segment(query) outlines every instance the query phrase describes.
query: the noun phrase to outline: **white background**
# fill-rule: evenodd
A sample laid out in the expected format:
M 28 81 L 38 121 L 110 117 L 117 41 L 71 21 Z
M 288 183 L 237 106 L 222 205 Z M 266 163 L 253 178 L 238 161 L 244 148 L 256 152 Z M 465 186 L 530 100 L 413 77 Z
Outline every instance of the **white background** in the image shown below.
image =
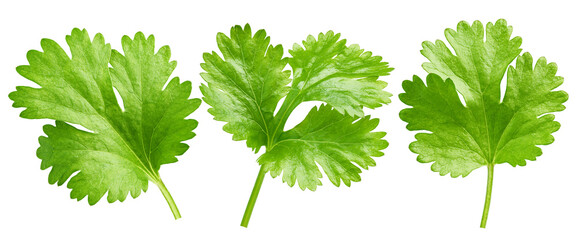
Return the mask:
M 77 1 L 8 1 L 0 3 L 0 122 L 0 239 L 577 239 L 577 164 L 575 152 L 577 78 L 575 10 L 570 1 L 373 1 L 308 1 L 192 1 L 188 3 L 165 1 L 92 1 L 84 3 Z M 333 29 L 351 42 L 382 56 L 396 70 L 383 79 L 391 84 L 385 89 L 394 94 L 391 104 L 368 113 L 381 119 L 378 129 L 389 133 L 386 138 L 390 143 L 383 157 L 376 159 L 378 166 L 362 173 L 362 182 L 338 188 L 323 178 L 324 185 L 314 192 L 289 187 L 278 178 L 266 177 L 248 229 L 238 226 L 259 168 L 254 154 L 241 142 L 232 142 L 231 135 L 221 130 L 223 123 L 213 121 L 205 103 L 190 116 L 200 121 L 196 137 L 188 142 L 190 149 L 177 163 L 163 166 L 160 173 L 180 208 L 183 218 L 175 222 L 159 190 L 151 183 L 148 192 L 135 199 L 109 204 L 103 200 L 91 208 L 85 200 L 78 202 L 69 198 L 69 189 L 47 184 L 48 171 L 39 170 L 40 160 L 35 156 L 42 125 L 54 121 L 21 119 L 17 116 L 23 109 L 13 109 L 7 95 L 18 85 L 32 84 L 16 73 L 15 66 L 26 64 L 26 51 L 40 48 L 40 38 L 50 38 L 65 46 L 65 36 L 75 27 L 86 28 L 92 37 L 99 31 L 114 48 L 119 49 L 122 35 L 134 36 L 137 31 L 155 35 L 158 46 L 170 44 L 173 59 L 179 62 L 174 74 L 199 86 L 202 81 L 199 75 L 203 52 L 216 50 L 216 32 L 228 32 L 232 25 L 250 23 L 254 30 L 264 28 L 271 37 L 273 44 L 283 44 L 286 50 L 309 35 Z M 486 168 L 480 168 L 465 178 L 442 177 L 431 171 L 429 165 L 419 163 L 407 147 L 416 133 L 407 131 L 397 112 L 406 107 L 398 100 L 402 81 L 416 74 L 425 76 L 420 64 L 426 60 L 420 53 L 422 41 L 443 39 L 444 28 L 455 28 L 460 20 L 492 22 L 504 17 L 514 28 L 513 35 L 523 37 L 522 48 L 536 57 L 545 56 L 559 66 L 558 74 L 567 80 L 561 87 L 570 94 L 567 110 L 555 115 L 562 126 L 553 145 L 542 147 L 544 155 L 522 168 L 499 164 L 495 170 L 493 197 L 487 229 L 479 229 L 485 191 Z M 307 104 L 298 108 L 288 125 L 296 124 L 313 105 Z M 200 97 L 200 91 L 195 87 L 191 96 Z

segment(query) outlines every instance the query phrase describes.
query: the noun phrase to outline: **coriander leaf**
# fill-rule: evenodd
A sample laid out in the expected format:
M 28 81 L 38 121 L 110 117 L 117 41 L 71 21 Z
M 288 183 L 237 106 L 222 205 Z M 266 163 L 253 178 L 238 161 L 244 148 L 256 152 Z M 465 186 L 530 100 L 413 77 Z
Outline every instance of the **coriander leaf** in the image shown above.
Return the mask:
M 536 145 L 547 145 L 553 143 L 554 139 L 551 134 L 560 129 L 560 124 L 554 120 L 554 115 L 549 113 L 565 110 L 563 103 L 568 100 L 568 94 L 564 91 L 552 91 L 563 83 L 563 77 L 556 76 L 557 68 L 556 63 L 548 63 L 544 57 L 539 58 L 533 66 L 533 57 L 529 53 L 525 53 L 517 59 L 515 68 L 511 67 L 508 73 L 507 93 L 504 97 L 503 104 L 511 116 L 508 126 L 504 129 L 499 143 L 496 147 L 495 163 L 508 163 L 513 166 L 520 165 L 526 165 L 525 159 L 534 160 L 543 153 Z
M 487 23 L 486 34 L 481 22 L 476 21 L 471 25 L 462 20 L 457 26 L 457 30 L 445 29 L 445 36 L 456 54 L 455 56 L 441 40 L 437 40 L 435 44 L 425 40 L 421 53 L 431 61 L 423 64 L 423 68 L 430 73 L 435 73 L 444 78 L 451 78 L 464 98 L 469 107 L 481 107 L 480 104 L 491 105 L 498 104 L 500 97 L 499 85 L 508 66 L 520 54 L 521 37 L 511 38 L 512 27 L 507 25 L 506 21 L 502 19 L 494 23 Z
M 45 136 L 39 138 L 40 146 L 36 154 L 42 160 L 41 169 L 51 168 L 48 183 L 62 185 L 69 179 L 67 187 L 71 189 L 71 198 L 80 200 L 87 197 L 90 205 L 96 204 L 107 192 L 107 202 L 124 201 L 129 192 L 134 199 L 147 189 L 149 180 L 158 185 L 177 219 L 181 216 L 158 173 L 161 165 L 178 161 L 175 156 L 183 154 L 189 146 L 181 142 L 194 137 L 193 129 L 198 125 L 196 120 L 186 119 L 200 104 L 200 99 L 188 99 L 191 92 L 191 85 L 188 81 L 180 83 L 179 78 L 174 78 L 163 88 L 177 64 L 170 60 L 170 50 L 167 45 L 154 52 L 155 41 L 152 35 L 147 38 L 140 32 L 135 35 L 134 39 L 124 36 L 122 40 L 124 55 L 110 48 L 100 33 L 91 40 L 86 30 L 75 29 L 66 38 L 72 54 L 71 59 L 56 42 L 45 38 L 41 42 L 43 52 L 32 50 L 26 54 L 30 65 L 20 66 L 16 69 L 22 76 L 38 84 L 40 88 L 21 86 L 8 96 L 14 101 L 13 106 L 26 108 L 20 115 L 25 119 L 56 119 L 56 125 L 44 125 Z M 113 89 L 117 89 L 124 103 L 124 112 L 119 105 Z M 82 125 L 91 132 L 78 129 L 67 123 Z
M 236 26 L 231 29 L 231 38 L 220 32 L 217 36 L 218 46 L 223 55 L 223 59 L 215 52 L 203 54 L 203 58 L 205 62 L 200 65 L 205 72 L 200 74 L 207 84 L 202 84 L 200 89 L 204 96 L 203 100 L 212 107 L 208 111 L 214 116 L 215 120 L 228 122 L 223 129 L 227 132 L 233 134 L 233 141 L 247 140 L 247 145 L 257 152 L 263 146 L 267 144 L 270 125 L 272 121 L 275 108 L 280 99 L 285 96 L 289 89 L 286 85 L 290 82 L 290 71 L 283 71 L 288 59 L 283 58 L 283 49 L 281 45 L 274 46 L 269 45 L 270 39 L 264 30 L 257 31 L 253 36 L 249 25 L 244 28 Z
M 399 95 L 400 100 L 413 108 L 404 109 L 400 113 L 400 118 L 408 123 L 407 128 L 412 131 L 419 130 L 426 130 L 432 133 L 416 133 L 416 141 L 410 144 L 410 150 L 418 154 L 417 161 L 424 163 L 434 162 L 431 167 L 432 171 L 439 172 L 442 176 L 451 173 L 451 177 L 466 176 L 473 170 L 487 164 L 486 158 L 475 137 L 479 135 L 472 133 L 477 126 L 471 110 L 462 105 L 455 89 L 455 85 L 451 79 L 444 80 L 436 74 L 428 74 L 426 86 L 419 77 L 414 76 L 413 81 L 403 81 L 403 88 L 406 92 Z
M 376 108 L 385 103 L 389 103 L 391 94 L 382 90 L 387 84 L 383 81 L 379 81 L 377 77 L 387 75 L 392 70 L 386 62 L 382 62 L 382 56 L 372 56 L 372 52 L 366 52 L 355 44 L 347 47 L 345 39 L 339 40 L 341 34 L 335 34 L 330 30 L 326 34 L 320 33 L 317 41 L 311 34 L 303 43 L 304 48 L 296 43 L 289 52 L 293 56 L 288 60 L 294 72 L 293 89 L 298 90 L 302 96 L 303 101 L 324 101 L 340 112 L 353 116 L 363 116 L 362 107 Z
M 350 186 L 351 181 L 356 182 L 361 180 L 360 175 L 361 169 L 357 165 L 365 169 L 376 164 L 372 157 L 378 157 L 384 155 L 380 151 L 388 146 L 387 142 L 381 138 L 385 137 L 385 132 L 370 132 L 378 126 L 378 119 L 371 119 L 367 116 L 360 119 L 344 115 L 327 105 L 323 105 L 318 108 L 314 107 L 300 124 L 281 135 L 278 142 L 267 152 L 259 157 L 258 161 L 266 171 L 270 171 L 272 176 L 275 177 L 283 173 L 283 181 L 293 186 L 298 178 L 299 185 L 302 190 L 307 188 L 314 191 L 321 183 L 319 179 L 322 175 L 318 168 L 317 163 L 321 166 L 333 184 L 340 187 L 341 179 L 346 186 Z
M 565 91 L 553 91 L 562 84 L 564 78 L 556 76 L 557 68 L 556 63 L 549 63 L 542 57 L 534 64 L 532 57 L 528 52 L 519 57 L 521 37 L 511 38 L 512 27 L 508 26 L 505 20 L 501 19 L 494 24 L 488 23 L 485 32 L 481 23 L 476 21 L 471 25 L 465 22 L 459 23 L 456 31 L 449 29 L 445 31 L 446 38 L 455 51 L 455 56 L 440 39 L 437 43 L 424 42 L 422 53 L 431 61 L 422 65 L 428 73 L 426 86 L 419 77 L 415 76 L 413 80 L 403 82 L 404 93 L 399 95 L 400 100 L 411 107 L 400 112 L 400 118 L 408 123 L 407 130 L 425 130 L 429 133 L 417 133 L 415 142 L 411 143 L 410 150 L 418 154 L 418 161 L 425 163 L 433 162 L 431 169 L 443 175 L 449 174 L 453 177 L 466 176 L 472 171 L 482 166 L 487 166 L 488 170 L 487 192 L 481 227 L 485 227 L 489 209 L 494 169 L 494 164 L 507 163 L 513 166 L 525 166 L 527 160 L 534 160 L 543 153 L 537 145 L 551 144 L 554 140 L 552 133 L 560 129 L 560 124 L 554 120 L 554 115 L 549 113 L 565 110 L 563 103 L 569 98 Z M 502 102 L 500 94 L 500 84 L 507 70 L 507 87 Z M 464 97 L 465 105 L 459 98 L 458 93 Z M 509 65 L 516 58 L 516 66 Z
M 231 29 L 230 36 L 218 33 L 217 42 L 223 58 L 215 52 L 204 54 L 205 63 L 200 65 L 207 72 L 200 74 L 207 83 L 200 86 L 206 102 L 212 107 L 209 111 L 217 120 L 227 122 L 222 129 L 233 134 L 233 140 L 247 140 L 247 146 L 257 150 L 264 145 L 267 151 L 258 159 L 261 168 L 241 225 L 246 227 L 266 173 L 270 172 L 273 178 L 283 173 L 283 180 L 291 186 L 298 182 L 301 189 L 315 190 L 320 183 L 322 175 L 315 163 L 319 163 L 333 184 L 339 187 L 342 180 L 348 187 L 352 181 L 360 181 L 360 168 L 376 165 L 372 157 L 383 155 L 380 151 L 388 145 L 383 139 L 384 132 L 373 132 L 379 120 L 363 116 L 362 107 L 375 108 L 389 102 L 390 94 L 382 90 L 387 84 L 377 78 L 385 76 L 392 70 L 381 58 L 361 49 L 356 45 L 346 46 L 346 40 L 340 40 L 340 34 L 335 34 L 331 31 L 319 34 L 317 38 L 309 36 L 302 46 L 296 44 L 290 52 L 292 57 L 283 59 L 283 48 L 279 45 L 273 47 L 264 30 L 259 30 L 253 35 L 248 23 L 244 28 L 236 26 Z M 328 104 L 312 110 L 304 121 L 291 130 L 285 131 L 285 124 L 294 109 L 304 101 L 321 101 Z M 283 71 L 288 62 L 291 68 L 294 80 L 289 79 L 291 71 Z M 276 106 L 284 96 L 285 100 L 275 114 Z

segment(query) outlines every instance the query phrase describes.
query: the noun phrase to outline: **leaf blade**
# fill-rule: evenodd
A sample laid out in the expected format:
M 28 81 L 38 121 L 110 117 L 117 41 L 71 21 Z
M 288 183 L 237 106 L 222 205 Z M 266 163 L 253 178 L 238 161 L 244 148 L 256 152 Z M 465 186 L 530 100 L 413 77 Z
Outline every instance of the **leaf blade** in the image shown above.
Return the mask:
M 328 30 L 327 34 L 321 32 L 316 39 L 311 35 L 303 42 L 303 46 L 295 44 L 289 52 L 292 56 L 288 61 L 294 72 L 293 89 L 297 88 L 302 97 L 302 101 L 322 101 L 332 106 L 340 112 L 359 117 L 363 115 L 362 107 L 376 108 L 390 102 L 391 94 L 382 90 L 387 86 L 386 82 L 378 80 L 379 76 L 387 76 L 393 69 L 389 67 L 387 62 L 383 62 L 381 56 L 372 56 L 372 52 L 366 52 L 357 45 L 346 46 L 346 40 L 340 40 L 340 35 Z
M 417 76 L 413 81 L 405 81 L 403 85 L 405 92 L 400 95 L 400 100 L 411 107 L 400 112 L 401 119 L 408 123 L 407 130 L 425 130 L 432 133 L 417 133 L 417 140 L 411 144 L 411 150 L 419 155 L 418 160 L 424 162 L 435 162 L 432 166 L 433 170 L 443 174 L 451 173 L 452 177 L 465 176 L 478 167 L 489 164 L 509 163 L 513 166 L 525 166 L 527 160 L 534 160 L 543 153 L 538 146 L 553 143 L 552 133 L 558 130 L 560 126 L 551 113 L 561 111 L 565 108 L 563 104 L 568 98 L 564 91 L 552 91 L 561 85 L 563 79 L 555 75 L 557 68 L 553 63 L 547 64 L 545 58 L 540 58 L 533 68 L 533 60 L 530 54 L 526 53 L 518 57 L 521 41 L 519 37 L 511 38 L 512 27 L 507 25 L 505 20 L 500 19 L 494 25 L 488 22 L 485 33 L 480 22 L 476 21 L 471 26 L 464 22 L 459 23 L 457 30 L 446 29 L 447 38 L 455 50 L 456 56 L 439 40 L 434 44 L 424 41 L 422 53 L 431 61 L 422 65 L 429 73 L 426 87 Z M 415 111 L 428 104 L 437 116 L 440 114 L 451 121 L 431 123 L 436 118 L 431 115 L 426 119 L 417 117 Z M 449 153 L 439 150 L 450 146 L 471 149 L 474 141 L 480 150 L 458 153 Z M 502 103 L 499 99 L 500 84 L 507 68 L 507 87 Z M 454 165 L 442 164 L 443 160 L 435 161 L 440 156 L 454 158 Z M 466 129 L 470 139 L 464 138 L 465 134 L 454 134 L 456 128 Z M 444 139 L 426 140 L 432 135 L 447 135 Z M 447 96 L 455 103 L 451 106 L 441 103 Z M 435 96 L 422 97 L 423 92 L 438 92 Z M 459 102 L 458 92 L 464 97 L 466 107 Z M 508 66 L 516 57 L 517 67 Z M 477 164 L 473 165 L 471 159 L 476 159 Z M 413 90 L 417 84 L 420 91 Z M 437 108 L 431 106 L 436 101 Z
M 247 140 L 247 145 L 257 152 L 263 146 L 267 145 L 269 138 L 269 126 L 273 119 L 274 111 L 278 102 L 288 91 L 287 85 L 290 81 L 289 77 L 290 73 L 283 70 L 286 64 L 286 59 L 282 57 L 283 49 L 281 45 L 275 46 L 270 45 L 270 39 L 264 30 L 259 30 L 253 35 L 248 23 L 243 30 L 239 25 L 232 28 L 229 37 L 222 33 L 217 34 L 217 42 L 224 59 L 215 52 L 203 54 L 204 62 L 201 66 L 205 72 L 200 74 L 207 84 L 200 85 L 204 98 L 202 99 L 212 107 L 209 111 L 215 118 L 215 120 L 227 122 L 223 129 L 233 135 L 233 140 Z
M 170 53 L 167 47 L 161 48 L 158 55 L 154 55 L 154 37 L 144 38 L 143 33 L 136 33 L 134 42 L 128 37 L 123 37 L 123 46 L 131 59 L 124 59 L 121 53 L 111 51 L 110 45 L 105 43 L 102 34 L 97 34 L 92 41 L 86 30 L 75 29 L 66 38 L 72 54 L 69 58 L 59 45 L 52 40 L 44 39 L 41 43 L 44 52 L 30 51 L 28 55 L 29 65 L 17 67 L 17 71 L 23 76 L 40 85 L 40 88 L 20 87 L 8 96 L 14 101 L 13 106 L 27 108 L 21 113 L 22 117 L 35 119 L 42 118 L 56 120 L 56 125 L 45 125 L 44 130 L 47 136 L 38 138 L 41 145 L 36 154 L 42 160 L 41 169 L 51 168 L 48 183 L 61 185 L 68 181 L 68 188 L 72 189 L 71 198 L 80 200 L 87 197 L 90 205 L 96 204 L 107 192 L 109 202 L 124 201 L 129 192 L 134 199 L 147 189 L 149 180 L 156 183 L 159 179 L 158 170 L 161 164 L 175 162 L 175 156 L 183 153 L 186 149 L 181 142 L 194 136 L 192 131 L 196 126 L 196 121 L 183 119 L 197 108 L 200 103 L 198 99 L 188 99 L 191 89 L 190 82 L 179 84 L 178 78 L 173 79 L 164 91 L 162 87 L 174 69 L 175 62 L 169 62 Z M 151 132 L 147 130 L 143 123 L 151 119 L 159 106 L 146 102 L 149 97 L 153 100 L 160 100 L 164 111 L 161 115 L 165 122 L 160 128 L 163 132 L 157 135 L 167 140 L 159 151 L 161 160 L 149 157 L 145 151 L 151 148 L 143 143 L 151 137 Z M 144 96 L 137 95 L 133 90 L 125 87 L 132 84 L 151 87 Z M 120 89 L 119 93 L 124 100 L 126 111 L 122 112 L 112 87 Z M 133 63 L 123 69 L 132 73 L 123 75 L 116 72 L 121 64 Z M 68 123 L 81 125 L 91 132 L 79 130 Z M 144 67 L 149 81 L 143 81 L 141 72 Z M 139 51 L 130 51 L 131 43 L 140 46 Z M 166 130 L 168 125 L 181 127 Z M 162 125 L 161 119 L 154 128 Z M 151 73 L 164 73 L 158 76 Z M 150 84 L 153 79 L 157 84 Z M 109 61 L 113 67 L 109 69 Z M 115 71 L 114 77 L 109 76 Z
M 381 150 L 387 147 L 388 143 L 383 139 L 385 132 L 372 132 L 378 124 L 378 119 L 371 119 L 367 117 L 359 119 L 344 115 L 327 105 L 323 105 L 318 108 L 314 107 L 300 124 L 283 134 L 277 143 L 257 160 L 264 169 L 271 172 L 271 176 L 276 177 L 283 173 L 282 180 L 292 186 L 297 182 L 302 190 L 309 189 L 314 191 L 318 185 L 322 185 L 319 179 L 323 176 L 316 164 L 319 164 L 335 186 L 340 186 L 341 181 L 348 186 L 353 182 L 360 181 L 361 168 L 365 169 L 376 164 L 372 157 L 383 156 Z

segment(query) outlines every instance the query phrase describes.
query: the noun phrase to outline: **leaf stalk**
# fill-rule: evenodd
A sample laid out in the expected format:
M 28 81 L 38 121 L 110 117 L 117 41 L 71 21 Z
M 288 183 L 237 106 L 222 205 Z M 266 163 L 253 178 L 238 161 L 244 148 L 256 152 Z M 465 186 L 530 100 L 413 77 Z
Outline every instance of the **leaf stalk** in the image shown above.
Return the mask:
M 494 164 L 490 163 L 487 167 L 488 168 L 487 183 L 486 194 L 484 208 L 481 222 L 480 227 L 482 228 L 486 228 L 486 225 L 489 211 L 491 198 L 493 181 L 494 168 Z
M 159 177 L 156 181 L 154 181 L 162 193 L 168 204 L 174 216 L 175 220 L 181 218 L 181 215 L 175 202 L 170 193 L 166 187 L 163 182 Z
M 246 228 L 247 227 L 249 222 L 259 193 L 265 176 L 266 172 L 262 166 L 261 167 L 256 180 L 246 208 L 241 222 L 241 226 Z

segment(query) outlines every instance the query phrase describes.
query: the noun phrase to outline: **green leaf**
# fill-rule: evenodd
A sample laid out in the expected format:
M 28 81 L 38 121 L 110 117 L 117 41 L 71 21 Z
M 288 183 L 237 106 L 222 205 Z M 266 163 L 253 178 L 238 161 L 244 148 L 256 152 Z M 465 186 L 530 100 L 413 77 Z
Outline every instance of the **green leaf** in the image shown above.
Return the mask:
M 319 108 L 314 107 L 300 124 L 281 135 L 278 142 L 267 152 L 259 157 L 258 161 L 266 171 L 270 171 L 272 176 L 275 177 L 283 173 L 283 181 L 293 186 L 298 178 L 299 185 L 302 190 L 307 188 L 314 191 L 318 185 L 322 185 L 319 179 L 322 175 L 317 166 L 317 162 L 326 173 L 331 182 L 339 187 L 342 180 L 346 186 L 350 186 L 351 181 L 356 182 L 361 181 L 360 174 L 361 170 L 359 166 L 365 169 L 376 164 L 372 157 L 378 157 L 384 154 L 380 151 L 389 145 L 384 139 L 385 132 L 372 132 L 378 125 L 378 119 L 371 119 L 367 116 L 359 119 L 344 115 L 326 105 L 323 105 Z
M 492 183 L 493 169 L 494 164 L 507 163 L 513 166 L 526 165 L 526 160 L 534 160 L 543 153 L 538 146 L 553 143 L 552 133 L 558 130 L 560 125 L 550 113 L 565 110 L 563 103 L 569 98 L 565 91 L 553 91 L 562 84 L 564 78 L 556 76 L 557 68 L 556 63 L 549 63 L 542 57 L 534 63 L 532 57 L 528 52 L 519 57 L 521 37 L 511 38 L 512 27 L 508 26 L 505 20 L 501 19 L 494 24 L 488 23 L 485 32 L 481 23 L 476 21 L 471 25 L 465 22 L 459 22 L 457 30 L 447 29 L 445 34 L 455 53 L 451 52 L 440 39 L 435 44 L 424 41 L 422 53 L 430 62 L 423 64 L 423 68 L 430 73 L 427 77 L 426 84 L 416 75 L 413 80 L 402 82 L 405 93 L 399 94 L 400 100 L 411 107 L 400 112 L 400 118 L 408 123 L 407 130 L 424 130 L 429 132 L 416 134 L 417 141 L 410 144 L 411 151 L 418 154 L 418 161 L 425 163 L 433 162 L 431 169 L 443 175 L 449 174 L 453 177 L 466 176 L 474 170 L 482 166 L 488 166 L 489 172 L 487 199 L 482 226 L 486 223 Z M 507 85 L 505 94 L 501 102 L 500 85 L 507 70 Z M 515 58 L 517 66 L 508 66 Z M 458 93 L 462 96 L 465 102 L 461 102 Z
M 155 41 L 152 35 L 147 38 L 139 31 L 132 40 L 125 35 L 122 39 L 124 55 L 110 48 L 100 33 L 91 40 L 86 30 L 74 29 L 66 39 L 72 54 L 71 59 L 56 42 L 45 38 L 41 42 L 43 52 L 32 50 L 26 54 L 30 65 L 20 66 L 16 69 L 22 76 L 38 84 L 40 88 L 21 86 L 8 96 L 14 101 L 13 106 L 26 108 L 20 115 L 25 119 L 56 119 L 56 125 L 44 125 L 45 136 L 39 138 L 40 145 L 37 154 L 42 161 L 41 169 L 50 169 L 49 183 L 61 185 L 70 179 L 67 185 L 71 190 L 71 198 L 80 200 L 87 197 L 90 205 L 96 204 L 107 192 L 107 202 L 124 201 L 129 191 L 133 199 L 146 189 L 150 180 L 160 187 L 170 204 L 171 198 L 160 178 L 158 171 L 161 165 L 178 161 L 175 156 L 183 154 L 189 146 L 181 142 L 194 137 L 193 129 L 198 125 L 196 120 L 186 119 L 200 104 L 200 99 L 189 99 L 192 83 L 174 78 L 164 87 L 177 63 L 170 60 L 170 50 L 167 45 L 155 52 Z M 123 101 L 124 111 L 119 105 L 113 89 L 117 89 Z M 90 131 L 81 130 L 69 124 L 79 124 Z M 175 205 L 173 211 L 177 218 L 177 210 Z
M 424 163 L 434 162 L 431 167 L 433 171 L 438 172 L 442 175 L 450 173 L 452 177 L 466 176 L 473 170 L 487 164 L 483 151 L 477 142 L 480 134 L 476 133 L 477 124 L 470 109 L 462 105 L 456 91 L 454 83 L 451 79 L 444 81 L 437 74 L 428 74 L 426 86 L 419 77 L 414 76 L 413 81 L 403 81 L 403 88 L 406 92 L 399 95 L 400 100 L 413 108 L 401 110 L 400 118 L 408 123 L 407 130 L 427 130 L 431 133 L 419 133 L 415 136 L 417 140 L 410 145 L 410 150 L 418 154 L 417 161 Z
M 292 56 L 289 61 L 294 73 L 293 89 L 298 89 L 304 101 L 324 101 L 340 112 L 353 116 L 363 116 L 362 107 L 376 108 L 385 103 L 390 103 L 390 93 L 381 90 L 388 85 L 383 81 L 379 81 L 377 77 L 386 75 L 394 69 L 388 67 L 388 63 L 382 61 L 382 56 L 372 56 L 372 52 L 366 52 L 357 45 L 346 46 L 346 39 L 339 40 L 341 34 L 335 34 L 330 30 L 326 34 L 320 33 L 317 40 L 311 34 L 303 44 L 304 48 L 297 44 L 289 51 Z
M 274 46 L 270 45 L 270 39 L 262 29 L 252 35 L 250 25 L 244 27 L 236 26 L 231 29 L 230 37 L 222 33 L 217 34 L 217 42 L 223 58 L 215 52 L 204 54 L 205 63 L 200 65 L 206 72 L 200 74 L 207 83 L 200 86 L 205 102 L 212 106 L 209 111 L 218 121 L 226 121 L 224 130 L 233 134 L 233 140 L 247 140 L 247 146 L 257 150 L 262 146 L 267 146 L 267 153 L 274 149 L 285 135 L 284 126 L 290 114 L 303 101 L 323 101 L 329 104 L 339 112 L 352 116 L 349 122 L 351 126 L 354 117 L 363 116 L 362 107 L 376 108 L 390 101 L 388 93 L 381 90 L 387 85 L 377 77 L 386 75 L 392 70 L 382 58 L 360 49 L 357 45 L 345 46 L 345 40 L 339 40 L 341 34 L 335 34 L 331 31 L 319 34 L 318 41 L 311 35 L 303 43 L 305 48 L 295 44 L 294 49 L 290 51 L 293 57 L 289 59 L 283 57 L 283 49 L 281 45 Z M 296 78 L 288 88 L 290 71 L 283 71 L 288 61 Z M 277 105 L 282 97 L 286 97 L 279 111 L 273 114 Z M 312 176 L 317 177 L 317 173 L 311 172 L 304 179 Z M 322 121 L 320 119 L 308 121 Z M 305 187 L 311 185 L 303 183 Z M 331 111 L 322 111 L 328 114 Z
M 290 53 L 292 57 L 284 59 L 282 45 L 273 46 L 264 30 L 259 30 L 253 35 L 248 24 L 243 28 L 237 25 L 231 29 L 229 37 L 220 32 L 216 37 L 222 58 L 215 52 L 204 54 L 205 63 L 200 65 L 206 72 L 200 74 L 206 82 L 201 87 L 205 102 L 212 106 L 209 111 L 217 120 L 226 122 L 223 129 L 233 135 L 233 140 L 247 140 L 247 146 L 257 151 L 264 145 L 267 151 L 257 161 L 262 165 L 241 226 L 247 225 L 265 174 L 269 171 L 274 178 L 284 172 L 282 180 L 293 186 L 297 182 L 302 189 L 315 190 L 322 175 L 316 163 L 320 164 L 329 179 L 338 187 L 343 181 L 348 187 L 352 181 L 359 181 L 361 169 L 376 165 L 371 157 L 382 156 L 381 150 L 388 144 L 382 139 L 384 132 L 370 132 L 375 129 L 378 120 L 363 116 L 363 107 L 376 108 L 390 101 L 390 94 L 382 90 L 387 84 L 377 78 L 385 76 L 392 70 L 381 58 L 363 50 L 357 45 L 346 46 L 346 41 L 331 31 L 319 34 L 317 38 L 309 36 L 302 46 L 295 44 Z M 313 108 L 305 120 L 292 130 L 285 131 L 285 124 L 296 106 L 307 101 L 322 101 L 329 105 Z M 333 121 L 339 123 L 322 130 L 322 127 Z M 288 62 L 293 71 L 284 71 Z M 277 106 L 283 97 L 282 105 L 276 113 Z M 292 72 L 293 80 L 288 77 Z
M 217 36 L 218 46 L 223 55 L 223 59 L 215 52 L 203 54 L 203 58 L 205 62 L 200 65 L 206 72 L 200 74 L 207 84 L 202 84 L 201 89 L 203 100 L 212 107 L 208 111 L 214 116 L 215 120 L 228 122 L 223 129 L 227 132 L 233 134 L 233 141 L 247 140 L 247 145 L 257 152 L 263 146 L 267 144 L 270 125 L 278 101 L 285 96 L 289 89 L 286 85 L 290 82 L 290 71 L 283 71 L 287 63 L 287 59 L 283 57 L 283 49 L 281 45 L 274 46 L 269 45 L 270 39 L 264 30 L 257 31 L 253 36 L 249 25 L 242 29 L 239 25 L 232 28 L 230 38 L 221 32 Z
M 500 83 L 508 66 L 520 54 L 521 37 L 511 38 L 512 27 L 507 25 L 506 21 L 502 19 L 497 21 L 495 25 L 488 23 L 485 32 L 481 22 L 476 21 L 471 25 L 464 21 L 458 23 L 457 30 L 445 29 L 445 35 L 456 55 L 452 53 L 442 40 L 438 40 L 434 43 L 425 40 L 421 53 L 431 61 L 422 65 L 427 72 L 437 74 L 443 78 L 449 78 L 453 80 L 458 90 L 463 96 L 468 106 L 475 107 L 482 103 L 492 106 L 499 103 L 500 95 Z

